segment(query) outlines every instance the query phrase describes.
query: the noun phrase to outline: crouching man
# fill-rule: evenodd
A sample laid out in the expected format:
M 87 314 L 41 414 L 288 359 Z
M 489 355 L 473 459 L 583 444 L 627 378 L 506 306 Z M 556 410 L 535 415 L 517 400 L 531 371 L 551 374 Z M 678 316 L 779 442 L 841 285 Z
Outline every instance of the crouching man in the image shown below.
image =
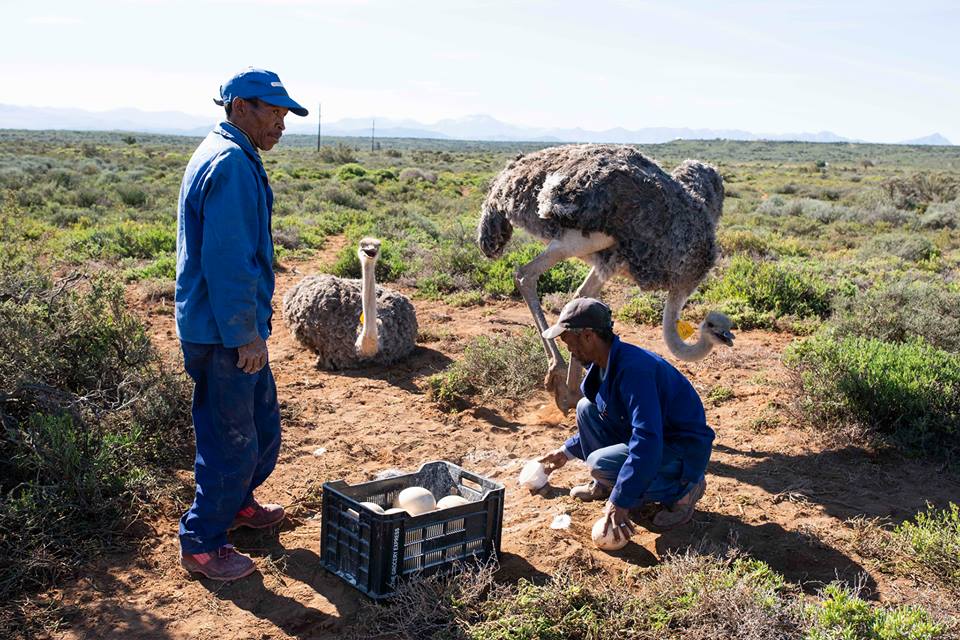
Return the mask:
M 564 307 L 556 324 L 542 333 L 545 338 L 560 338 L 569 349 L 572 356 L 589 368 L 581 386 L 583 397 L 577 405 L 577 432 L 558 449 L 539 458 L 549 473 L 564 465 L 571 458 L 585 460 L 593 479 L 590 483 L 571 489 L 570 496 L 587 501 L 607 499 L 606 511 L 607 526 L 619 531 L 634 532 L 628 512 L 648 503 L 658 503 L 663 506 L 652 521 L 659 528 L 668 529 L 688 522 L 705 490 L 705 473 L 715 434 L 706 423 L 703 405 L 691 383 L 673 366 L 654 353 L 621 341 L 614 333 L 610 309 L 600 301 L 590 298 L 576 298 Z

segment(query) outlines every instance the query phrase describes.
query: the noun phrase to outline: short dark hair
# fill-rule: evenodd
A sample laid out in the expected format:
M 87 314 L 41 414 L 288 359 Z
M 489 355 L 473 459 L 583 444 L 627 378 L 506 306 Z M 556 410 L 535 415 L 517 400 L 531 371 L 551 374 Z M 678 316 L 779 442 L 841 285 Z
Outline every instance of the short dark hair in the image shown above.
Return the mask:
M 245 101 L 255 107 L 259 107 L 261 101 L 257 98 L 241 98 Z M 227 118 L 230 118 L 232 113 L 232 101 L 223 104 Z

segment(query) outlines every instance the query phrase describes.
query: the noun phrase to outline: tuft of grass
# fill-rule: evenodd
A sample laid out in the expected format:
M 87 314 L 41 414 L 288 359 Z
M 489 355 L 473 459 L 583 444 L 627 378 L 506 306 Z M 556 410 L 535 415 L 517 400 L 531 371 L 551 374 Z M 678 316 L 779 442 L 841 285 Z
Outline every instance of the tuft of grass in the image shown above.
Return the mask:
M 541 340 L 534 330 L 528 329 L 519 334 L 505 336 L 501 335 L 479 336 L 468 343 L 460 360 L 455 362 L 442 372 L 427 378 L 427 396 L 445 409 L 461 408 L 473 401 L 494 400 L 520 400 L 541 384 L 546 373 L 547 363 Z
M 730 387 L 722 385 L 716 385 L 710 389 L 707 395 L 707 400 L 716 406 L 721 404 L 734 398 L 736 396 Z
M 452 577 L 437 575 L 402 585 L 396 597 L 383 604 L 365 604 L 358 617 L 366 622 L 348 631 L 348 638 L 390 637 L 399 639 L 534 640 L 588 639 L 593 640 L 714 638 L 812 640 L 870 639 L 875 640 L 933 640 L 949 637 L 955 625 L 951 620 L 939 620 L 921 607 L 878 607 L 859 598 L 853 589 L 837 583 L 826 587 L 815 602 L 807 604 L 801 592 L 763 562 L 737 553 L 713 555 L 690 551 L 667 556 L 661 564 L 649 570 L 611 580 L 566 569 L 543 583 L 522 579 L 515 585 L 495 584 L 490 566 L 460 568 Z
M 950 455 L 957 450 L 957 433 L 960 428 L 960 355 L 937 349 L 918 339 L 899 344 L 858 337 L 835 338 L 827 332 L 790 345 L 784 355 L 784 361 L 794 372 L 801 391 L 797 407 L 812 421 L 828 431 L 839 434 L 852 425 L 858 426 L 881 444 L 891 444 L 911 453 Z
M 614 312 L 617 320 L 638 324 L 658 326 L 662 323 L 663 310 L 665 303 L 665 297 L 661 292 L 653 293 L 634 289 L 627 301 Z

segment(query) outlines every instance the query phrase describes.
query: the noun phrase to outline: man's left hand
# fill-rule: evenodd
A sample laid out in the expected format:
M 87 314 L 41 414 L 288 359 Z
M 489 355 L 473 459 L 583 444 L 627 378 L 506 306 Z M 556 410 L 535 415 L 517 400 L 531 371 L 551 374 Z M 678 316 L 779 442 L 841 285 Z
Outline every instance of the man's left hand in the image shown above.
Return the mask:
M 606 520 L 604 526 L 604 536 L 612 526 L 614 532 L 614 539 L 619 542 L 621 535 L 625 535 L 628 539 L 635 534 L 634 526 L 629 516 L 629 510 L 615 505 L 612 501 L 608 501 L 605 508 L 604 515 Z

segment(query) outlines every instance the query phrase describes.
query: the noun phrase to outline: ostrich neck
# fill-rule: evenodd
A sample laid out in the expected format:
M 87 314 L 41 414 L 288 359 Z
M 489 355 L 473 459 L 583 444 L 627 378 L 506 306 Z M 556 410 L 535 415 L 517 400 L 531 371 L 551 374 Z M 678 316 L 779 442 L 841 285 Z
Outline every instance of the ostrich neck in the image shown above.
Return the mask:
M 378 338 L 375 272 L 375 261 L 371 260 L 361 261 L 362 277 L 361 292 L 362 300 L 363 322 L 361 333 L 361 338 L 374 339 Z
M 663 312 L 663 333 L 664 339 L 671 353 L 679 359 L 685 361 L 696 361 L 702 359 L 708 355 L 713 347 L 705 335 L 701 326 L 698 341 L 693 344 L 686 343 L 679 335 L 676 324 L 679 319 L 682 308 L 689 294 L 671 291 L 668 295 Z

